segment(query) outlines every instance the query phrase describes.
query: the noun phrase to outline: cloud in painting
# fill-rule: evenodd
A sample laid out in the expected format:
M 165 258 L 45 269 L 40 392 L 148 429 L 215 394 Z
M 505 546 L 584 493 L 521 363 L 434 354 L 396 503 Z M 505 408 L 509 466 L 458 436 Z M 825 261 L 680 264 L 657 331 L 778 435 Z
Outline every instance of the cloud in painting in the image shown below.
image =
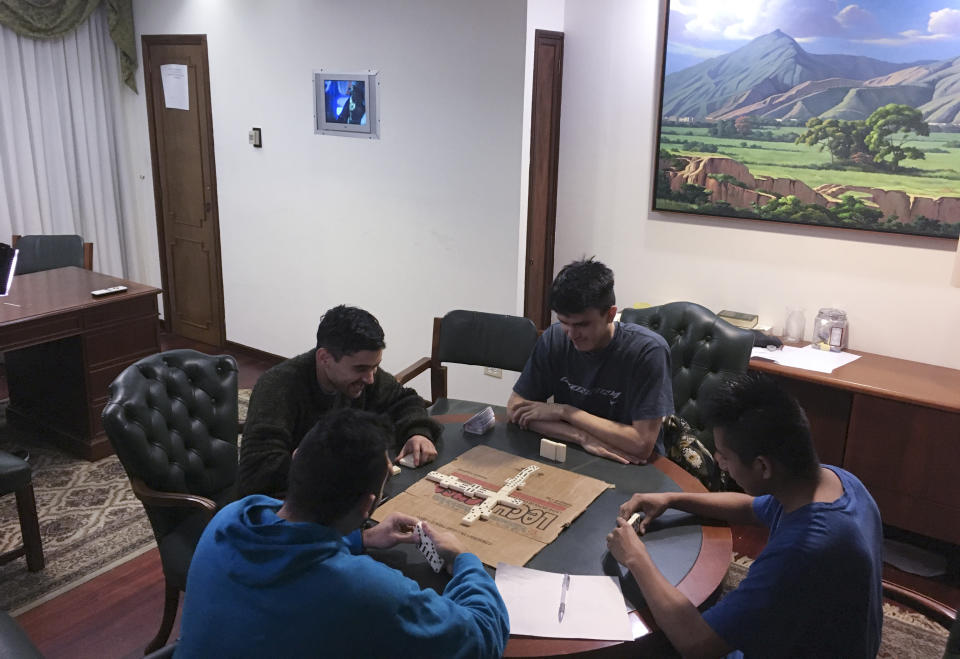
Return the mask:
M 883 33 L 879 21 L 874 14 L 856 4 L 851 4 L 844 7 L 835 17 L 836 21 L 844 28 L 847 36 L 852 37 L 879 36 Z
M 676 0 L 671 3 L 671 21 L 675 20 L 683 26 L 683 36 L 690 41 L 733 40 L 750 40 L 779 28 L 797 40 L 828 37 L 877 36 L 880 24 L 872 13 L 856 4 L 840 6 L 837 0 L 741 0 L 735 3 L 712 0 Z
M 931 13 L 928 25 L 928 31 L 932 34 L 950 36 L 955 37 L 960 36 L 960 10 L 949 8 L 945 8 Z
M 895 36 L 864 40 L 865 43 L 887 46 L 903 46 L 927 42 L 943 42 L 960 40 L 960 11 L 949 7 L 930 12 L 926 32 L 914 29 L 904 31 Z

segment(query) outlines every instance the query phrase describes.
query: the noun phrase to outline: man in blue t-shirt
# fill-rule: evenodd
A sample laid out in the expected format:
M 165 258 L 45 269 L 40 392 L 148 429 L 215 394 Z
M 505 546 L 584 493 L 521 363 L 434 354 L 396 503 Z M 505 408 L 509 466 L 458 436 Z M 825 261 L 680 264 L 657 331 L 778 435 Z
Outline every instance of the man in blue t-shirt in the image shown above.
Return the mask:
M 413 531 L 418 519 L 394 512 L 377 525 L 360 531 L 380 498 L 391 468 L 386 449 L 395 437 L 390 419 L 348 407 L 327 413 L 303 438 L 292 457 L 285 502 L 263 495 L 250 495 L 223 508 L 204 530 L 189 568 L 177 657 L 444 657 L 501 657 L 509 634 L 508 614 L 494 582 L 476 556 L 466 552 L 455 534 L 422 526 L 452 576 L 439 595 L 363 552 L 366 547 L 385 549 L 415 541 Z
M 882 526 L 877 506 L 859 479 L 843 469 L 819 464 L 811 439 L 808 421 L 800 405 L 768 376 L 753 373 L 730 378 L 704 405 L 704 420 L 713 428 L 718 465 L 729 472 L 747 494 L 729 492 L 696 494 L 678 493 L 636 494 L 621 507 L 616 529 L 606 537 L 611 554 L 633 574 L 659 626 L 683 656 L 810 657 L 874 658 L 879 649 L 882 620 Z M 769 528 L 769 540 L 742 583 L 702 615 L 655 567 L 637 533 L 625 520 L 635 512 L 643 512 L 640 533 L 668 507 L 737 524 L 763 524 Z
M 547 436 L 579 444 L 588 452 L 625 463 L 645 463 L 655 449 L 663 453 L 661 430 L 663 418 L 674 411 L 669 348 L 661 336 L 643 326 L 613 322 L 616 313 L 613 272 L 606 266 L 593 258 L 570 263 L 559 272 L 551 287 L 550 304 L 559 322 L 547 329 L 539 339 L 508 401 L 508 420 Z

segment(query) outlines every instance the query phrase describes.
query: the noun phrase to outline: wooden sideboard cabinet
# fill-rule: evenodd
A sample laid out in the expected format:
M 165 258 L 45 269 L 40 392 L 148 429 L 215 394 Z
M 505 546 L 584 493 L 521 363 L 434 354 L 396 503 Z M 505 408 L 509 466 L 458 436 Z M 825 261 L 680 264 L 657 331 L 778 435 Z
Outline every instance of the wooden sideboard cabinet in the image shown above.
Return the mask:
M 816 447 L 822 462 L 842 466 L 859 477 L 877 501 L 884 523 L 960 545 L 960 370 L 930 365 L 874 354 L 851 351 L 862 357 L 828 374 L 781 366 L 769 361 L 751 359 L 750 368 L 773 375 L 798 398 L 808 415 Z

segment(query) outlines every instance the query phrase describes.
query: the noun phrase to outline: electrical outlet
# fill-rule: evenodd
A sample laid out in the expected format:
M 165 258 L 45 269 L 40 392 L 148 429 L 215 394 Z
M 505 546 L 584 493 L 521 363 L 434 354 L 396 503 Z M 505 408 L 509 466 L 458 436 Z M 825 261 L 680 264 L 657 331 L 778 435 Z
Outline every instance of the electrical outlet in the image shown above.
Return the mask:
M 484 367 L 483 371 L 485 375 L 496 378 L 502 378 L 503 374 L 502 369 L 498 368 L 490 367 Z

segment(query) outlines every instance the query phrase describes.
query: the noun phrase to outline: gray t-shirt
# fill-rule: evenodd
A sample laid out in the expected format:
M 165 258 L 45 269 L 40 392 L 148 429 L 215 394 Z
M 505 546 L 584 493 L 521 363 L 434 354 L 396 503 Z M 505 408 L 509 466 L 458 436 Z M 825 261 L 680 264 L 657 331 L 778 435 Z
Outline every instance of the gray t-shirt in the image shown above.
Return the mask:
M 568 404 L 597 416 L 624 424 L 666 416 L 674 412 L 669 346 L 660 335 L 643 326 L 629 323 L 617 323 L 612 341 L 601 350 L 590 352 L 578 351 L 558 323 L 548 328 L 539 339 L 514 388 L 518 395 L 528 400 L 545 401 L 552 395 L 555 402 Z M 662 436 L 657 442 L 657 452 L 663 453 Z

